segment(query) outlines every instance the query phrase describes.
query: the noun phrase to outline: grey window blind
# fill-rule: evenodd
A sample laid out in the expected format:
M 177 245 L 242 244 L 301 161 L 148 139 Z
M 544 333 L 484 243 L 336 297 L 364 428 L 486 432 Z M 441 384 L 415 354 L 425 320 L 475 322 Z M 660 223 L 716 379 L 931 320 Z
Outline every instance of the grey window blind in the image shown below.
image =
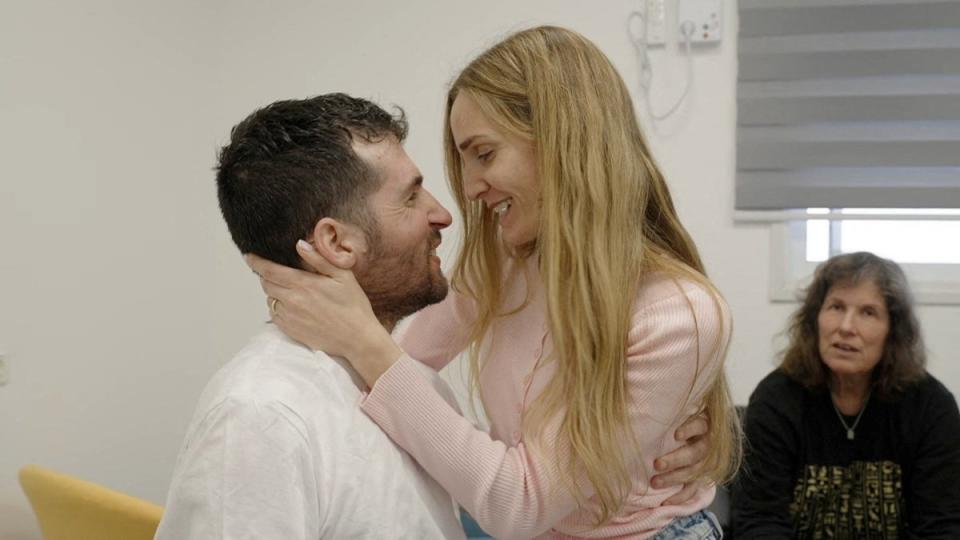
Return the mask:
M 793 209 L 811 207 L 960 208 L 960 0 L 739 0 L 739 43 L 736 205 L 737 211 Z

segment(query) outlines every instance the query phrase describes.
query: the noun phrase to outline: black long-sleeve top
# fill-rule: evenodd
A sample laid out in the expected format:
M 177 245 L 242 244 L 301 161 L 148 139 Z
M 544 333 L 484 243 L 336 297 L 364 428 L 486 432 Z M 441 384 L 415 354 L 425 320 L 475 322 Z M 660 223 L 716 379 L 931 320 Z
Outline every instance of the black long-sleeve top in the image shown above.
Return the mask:
M 808 390 L 778 369 L 763 379 L 749 400 L 744 426 L 747 443 L 744 466 L 733 487 L 732 517 L 737 540 L 741 538 L 960 539 L 960 412 L 952 394 L 930 374 L 893 399 L 870 398 L 855 431 L 855 440 L 850 440 L 834 409 L 828 390 Z M 848 426 L 855 422 L 853 417 L 844 417 Z

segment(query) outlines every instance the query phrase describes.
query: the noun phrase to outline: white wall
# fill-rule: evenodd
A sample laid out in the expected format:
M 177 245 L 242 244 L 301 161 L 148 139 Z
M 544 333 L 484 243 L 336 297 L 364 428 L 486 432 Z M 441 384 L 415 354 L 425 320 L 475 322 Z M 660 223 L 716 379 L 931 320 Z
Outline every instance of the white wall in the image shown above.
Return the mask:
M 212 323 L 227 306 L 215 306 L 209 290 L 217 278 L 213 264 L 218 244 L 210 175 L 216 96 L 213 90 L 210 30 L 214 12 L 192 7 L 192 3 L 57 2 L 17 0 L 0 6 L 0 247 L 0 346 L 9 355 L 10 383 L 0 391 L 0 538 L 36 538 L 36 527 L 14 476 L 21 465 L 34 462 L 71 472 L 156 500 L 161 498 L 189 402 L 218 361 L 214 354 L 220 339 Z
M 413 128 L 407 150 L 420 165 L 432 190 L 452 209 L 442 175 L 440 143 L 442 104 L 446 83 L 469 58 L 510 30 L 546 22 L 568 26 L 594 39 L 635 87 L 635 56 L 625 33 L 627 14 L 640 0 L 601 4 L 570 0 L 459 2 L 412 0 L 404 2 L 354 1 L 345 13 L 342 2 L 193 2 L 45 1 L 7 0 L 0 8 L 0 350 L 7 353 L 12 379 L 0 392 L 0 536 L 14 540 L 40 537 L 15 478 L 18 467 L 31 461 L 53 467 L 162 503 L 177 450 L 196 398 L 207 378 L 266 317 L 261 292 L 231 244 L 216 207 L 212 170 L 215 150 L 226 139 L 230 127 L 255 108 L 275 100 L 339 90 L 405 107 Z M 695 88 L 677 117 L 647 130 L 656 156 L 667 174 L 683 218 L 700 247 L 710 272 L 732 305 L 737 327 L 728 367 L 736 399 L 743 403 L 758 380 L 772 368 L 774 339 L 793 306 L 767 301 L 770 234 L 764 225 L 739 226 L 732 223 L 735 107 L 735 7 L 732 1 L 725 7 L 726 36 L 721 46 L 695 54 Z M 956 393 L 960 390 L 960 369 L 949 364 L 953 329 L 960 326 L 960 308 L 932 307 L 920 311 L 933 355 L 930 368 Z M 672 48 L 654 53 L 657 101 L 661 106 L 680 90 L 685 68 Z

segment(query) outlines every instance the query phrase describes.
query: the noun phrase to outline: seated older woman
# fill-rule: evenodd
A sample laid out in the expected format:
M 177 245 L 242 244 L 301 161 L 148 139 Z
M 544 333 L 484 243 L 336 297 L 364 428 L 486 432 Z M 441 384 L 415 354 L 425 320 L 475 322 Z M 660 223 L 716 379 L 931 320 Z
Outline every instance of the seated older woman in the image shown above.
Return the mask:
M 751 396 L 745 419 L 748 455 L 733 492 L 733 520 L 737 538 L 848 538 L 852 539 L 937 538 L 960 539 L 960 413 L 951 392 L 925 370 L 925 357 L 920 330 L 904 274 L 896 264 L 866 252 L 836 256 L 820 266 L 788 330 L 790 341 L 779 368 L 765 378 Z

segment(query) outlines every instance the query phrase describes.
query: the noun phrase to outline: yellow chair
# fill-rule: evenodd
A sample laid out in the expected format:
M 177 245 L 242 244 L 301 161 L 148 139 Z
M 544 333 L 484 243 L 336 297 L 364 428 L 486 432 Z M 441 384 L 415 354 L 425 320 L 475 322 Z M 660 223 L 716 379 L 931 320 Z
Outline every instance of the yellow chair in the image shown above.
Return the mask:
M 28 465 L 19 470 L 19 481 L 36 514 L 44 540 L 146 540 L 153 539 L 163 511 L 162 507 L 144 500 L 83 480 L 34 465 Z

